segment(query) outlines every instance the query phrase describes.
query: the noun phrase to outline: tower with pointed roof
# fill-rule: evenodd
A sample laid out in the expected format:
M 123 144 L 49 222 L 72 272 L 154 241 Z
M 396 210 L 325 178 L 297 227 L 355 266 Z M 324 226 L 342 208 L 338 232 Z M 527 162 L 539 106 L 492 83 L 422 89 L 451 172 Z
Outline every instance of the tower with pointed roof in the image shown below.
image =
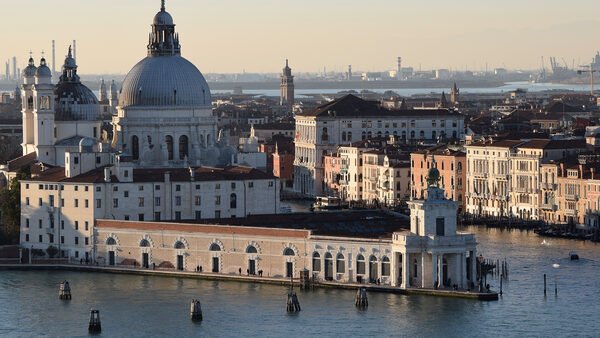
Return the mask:
M 282 71 L 280 87 L 280 105 L 286 108 L 288 113 L 292 111 L 295 99 L 294 88 L 294 79 L 291 68 L 290 69 L 288 61 L 286 58 L 286 64 Z
M 457 86 L 455 82 L 451 90 L 450 97 L 450 102 L 452 105 L 456 105 L 459 101 L 459 97 L 460 91 Z
M 55 160 L 55 150 L 54 146 L 55 140 L 54 132 L 55 120 L 55 100 L 54 87 L 52 83 L 52 74 L 50 69 L 47 65 L 45 58 L 42 56 L 39 67 L 35 70 L 34 83 L 32 88 L 33 114 L 33 125 L 34 129 L 33 134 L 34 147 L 37 157 L 40 162 L 54 164 Z
M 33 58 L 30 54 L 28 65 L 23 72 L 23 83 L 21 87 L 22 109 L 23 133 L 23 139 L 22 146 L 24 155 L 35 151 L 34 144 L 34 135 L 35 131 L 33 123 L 33 111 L 34 107 L 33 94 L 33 90 L 35 83 L 35 74 L 37 69 Z

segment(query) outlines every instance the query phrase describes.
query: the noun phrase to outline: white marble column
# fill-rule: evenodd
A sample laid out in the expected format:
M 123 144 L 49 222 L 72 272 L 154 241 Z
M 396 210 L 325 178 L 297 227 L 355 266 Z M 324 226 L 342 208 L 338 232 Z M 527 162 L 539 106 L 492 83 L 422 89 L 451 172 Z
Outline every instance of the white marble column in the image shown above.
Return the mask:
M 406 288 L 410 287 L 409 278 L 410 274 L 409 267 L 409 254 L 407 253 L 403 253 L 402 256 L 402 267 L 403 265 L 402 272 L 403 276 L 402 279 L 402 288 Z
M 443 264 L 444 254 L 440 254 L 438 258 L 439 259 L 438 266 L 439 272 L 438 277 L 438 288 L 444 287 L 443 286 L 443 281 L 446 276 L 444 276 L 443 269 Z
M 436 285 L 436 281 L 438 280 L 438 255 L 433 253 L 432 254 L 432 285 L 434 288 L 438 285 Z
M 455 284 L 459 286 L 457 287 L 462 287 L 462 268 L 461 264 L 462 260 L 462 254 L 458 253 L 453 255 L 455 267 L 455 273 L 452 279 L 452 284 Z
M 466 256 L 464 252 L 460 254 L 461 266 L 461 287 L 463 288 L 467 288 L 467 280 L 466 276 L 467 268 L 469 267 L 466 267 Z
M 390 278 L 390 282 L 392 286 L 396 287 L 397 285 L 397 272 L 398 270 L 396 265 L 397 257 L 398 252 L 393 252 L 392 256 L 391 254 L 390 269 L 391 270 L 390 273 L 391 273 Z
M 476 288 L 477 284 L 477 273 L 476 264 L 477 258 L 476 253 L 476 249 L 474 249 L 470 252 L 472 253 L 471 260 L 471 268 L 470 266 L 471 272 L 471 281 L 475 286 Z

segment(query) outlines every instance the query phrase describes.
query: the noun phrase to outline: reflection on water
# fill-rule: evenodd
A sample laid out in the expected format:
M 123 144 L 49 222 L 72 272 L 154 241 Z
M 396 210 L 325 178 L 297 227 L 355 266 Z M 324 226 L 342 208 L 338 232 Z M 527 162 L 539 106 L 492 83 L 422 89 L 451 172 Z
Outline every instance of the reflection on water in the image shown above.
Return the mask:
M 379 336 L 532 336 L 598 335 L 600 324 L 595 318 L 600 309 L 597 299 L 600 289 L 600 246 L 591 243 L 556 239 L 544 240 L 533 233 L 466 228 L 477 233 L 480 253 L 491 259 L 508 259 L 511 279 L 504 284 L 504 295 L 499 302 L 479 302 L 470 300 L 369 293 L 369 308 L 365 311 L 354 308 L 354 291 L 323 289 L 299 293 L 302 312 L 290 316 L 285 312 L 286 288 L 281 286 L 159 277 L 61 272 L 0 272 L 0 335 L 25 336 L 86 336 L 90 308 L 100 309 L 104 336 L 195 336 L 212 337 L 235 336 Z M 201 299 L 205 321 L 194 325 L 189 318 L 189 301 L 194 298 Z M 58 284 L 65 279 L 72 283 L 73 301 L 65 302 L 58 300 Z M 548 275 L 548 297 L 543 296 L 543 273 Z M 573 250 L 578 252 L 581 261 L 570 261 L 568 253 Z M 487 281 L 495 288 L 499 280 L 491 278 Z M 554 280 L 558 286 L 558 297 L 554 297 Z

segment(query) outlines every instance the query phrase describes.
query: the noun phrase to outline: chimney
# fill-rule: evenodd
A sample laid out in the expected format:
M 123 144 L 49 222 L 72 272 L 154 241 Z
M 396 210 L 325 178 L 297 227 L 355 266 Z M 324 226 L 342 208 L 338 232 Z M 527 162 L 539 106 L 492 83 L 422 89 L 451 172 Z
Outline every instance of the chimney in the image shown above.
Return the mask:
M 105 167 L 104 170 L 104 182 L 108 183 L 111 182 L 111 172 L 110 167 Z
M 564 163 L 560 163 L 560 169 L 562 178 L 563 177 L 565 177 L 564 167 Z
M 594 167 L 591 167 L 590 170 L 591 176 L 591 180 L 594 180 Z

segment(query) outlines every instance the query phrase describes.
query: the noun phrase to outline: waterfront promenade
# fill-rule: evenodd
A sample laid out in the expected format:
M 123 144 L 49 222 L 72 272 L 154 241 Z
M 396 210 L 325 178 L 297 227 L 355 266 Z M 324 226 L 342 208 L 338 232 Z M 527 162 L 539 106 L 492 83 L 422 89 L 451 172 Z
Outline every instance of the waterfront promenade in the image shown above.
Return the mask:
M 134 267 L 102 266 L 79 264 L 0 264 L 0 270 L 27 271 L 65 271 L 122 274 L 199 279 L 268 284 L 277 285 L 290 285 L 291 280 L 286 278 L 278 278 L 266 276 L 250 276 L 242 274 L 223 274 L 207 272 L 191 272 L 174 270 L 158 269 L 149 269 Z M 325 281 L 315 281 L 310 284 L 315 287 L 346 289 L 366 288 L 370 292 L 376 292 L 400 294 L 405 295 L 420 295 L 444 297 L 463 298 L 484 301 L 491 301 L 498 300 L 498 293 L 493 291 L 489 292 L 478 292 L 466 290 L 440 289 L 412 288 L 404 289 L 390 286 L 373 284 L 348 283 Z M 300 280 L 297 278 L 293 280 L 294 287 L 300 287 Z

